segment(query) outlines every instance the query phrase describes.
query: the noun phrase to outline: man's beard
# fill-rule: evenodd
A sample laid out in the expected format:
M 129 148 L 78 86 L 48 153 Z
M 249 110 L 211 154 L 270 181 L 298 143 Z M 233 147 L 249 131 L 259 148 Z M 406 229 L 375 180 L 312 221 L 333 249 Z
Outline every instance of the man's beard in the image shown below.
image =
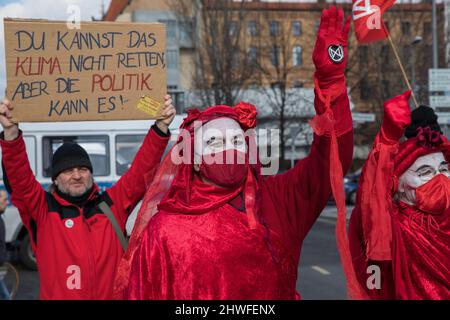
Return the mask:
M 66 189 L 64 186 L 62 186 L 58 185 L 57 187 L 61 193 L 67 194 L 68 195 L 72 197 L 78 197 L 84 195 L 87 191 L 91 189 L 93 185 L 93 179 L 91 178 L 85 188 L 78 191 L 72 192 L 71 193 L 69 185 Z

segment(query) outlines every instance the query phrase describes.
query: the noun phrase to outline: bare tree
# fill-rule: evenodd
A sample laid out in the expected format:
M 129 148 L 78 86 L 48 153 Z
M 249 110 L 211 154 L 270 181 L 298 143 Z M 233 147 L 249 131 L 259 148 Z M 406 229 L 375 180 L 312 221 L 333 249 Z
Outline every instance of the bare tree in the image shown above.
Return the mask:
M 257 61 L 258 69 L 261 80 L 260 90 L 265 98 L 271 110 L 271 117 L 273 121 L 277 122 L 277 127 L 280 131 L 280 162 L 283 170 L 287 167 L 286 150 L 287 142 L 295 143 L 294 130 L 297 135 L 305 132 L 305 126 L 301 125 L 307 123 L 308 116 L 301 112 L 306 108 L 301 108 L 300 104 L 308 104 L 312 106 L 313 101 L 308 101 L 299 94 L 301 84 L 297 84 L 297 89 L 295 82 L 294 77 L 300 66 L 303 64 L 302 47 L 297 44 L 293 35 L 296 31 L 301 33 L 301 26 L 300 21 L 291 21 L 275 20 L 275 17 L 267 11 L 261 14 L 260 25 L 267 28 L 260 31 L 260 45 L 262 56 Z M 299 126 L 293 127 L 294 122 Z M 292 23 L 298 23 L 295 27 Z
M 196 22 L 196 30 L 193 40 L 195 44 L 195 65 L 193 77 L 194 89 L 199 93 L 203 106 L 223 104 L 235 105 L 242 92 L 254 73 L 254 65 L 244 63 L 246 59 L 245 45 L 243 45 L 243 34 L 246 11 L 245 6 L 246 0 L 237 1 L 221 0 L 187 0 L 183 1 L 175 0 L 167 0 L 180 21 L 193 18 Z

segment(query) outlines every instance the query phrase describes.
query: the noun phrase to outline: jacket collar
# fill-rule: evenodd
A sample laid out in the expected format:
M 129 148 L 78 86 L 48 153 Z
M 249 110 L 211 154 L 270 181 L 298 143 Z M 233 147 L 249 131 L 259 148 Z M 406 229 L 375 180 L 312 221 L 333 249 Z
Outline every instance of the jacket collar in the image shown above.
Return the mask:
M 61 206 L 72 206 L 79 207 L 79 206 L 70 202 L 62 197 L 55 191 L 53 191 L 52 194 L 53 196 L 56 200 Z M 92 189 L 92 190 L 86 202 L 87 203 L 91 201 L 97 197 L 100 191 L 100 190 L 97 184 L 95 183 L 94 182 Z

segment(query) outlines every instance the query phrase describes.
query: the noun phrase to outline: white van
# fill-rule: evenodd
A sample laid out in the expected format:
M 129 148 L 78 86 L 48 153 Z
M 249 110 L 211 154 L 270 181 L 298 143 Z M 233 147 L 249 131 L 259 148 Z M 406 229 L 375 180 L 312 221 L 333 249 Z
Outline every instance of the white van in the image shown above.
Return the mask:
M 47 191 L 51 181 L 51 163 L 52 155 L 63 142 L 75 142 L 81 145 L 89 154 L 93 167 L 95 181 L 102 190 L 112 185 L 126 172 L 150 127 L 154 124 L 154 120 L 137 120 L 135 121 L 105 121 L 50 123 L 21 123 L 19 126 L 22 131 L 30 164 L 36 178 Z M 36 269 L 36 262 L 32 251 L 28 232 L 21 222 L 17 208 L 10 204 L 3 216 L 6 226 L 6 242 L 9 249 L 18 250 L 19 257 L 25 266 L 31 269 Z M 177 115 L 169 128 L 173 136 L 166 151 L 166 153 L 176 140 L 184 115 Z M 127 224 L 127 231 L 130 235 L 138 208 L 136 208 Z M 0 170 L 0 189 L 5 189 L 2 170 Z

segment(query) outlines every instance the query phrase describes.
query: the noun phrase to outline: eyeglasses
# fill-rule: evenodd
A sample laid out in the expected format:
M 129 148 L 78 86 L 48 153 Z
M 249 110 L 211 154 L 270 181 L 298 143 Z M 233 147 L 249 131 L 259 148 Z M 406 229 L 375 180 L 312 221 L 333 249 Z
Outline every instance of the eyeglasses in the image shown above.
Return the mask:
M 408 171 L 414 172 L 421 180 L 426 181 L 430 180 L 435 176 L 438 174 L 443 174 L 448 177 L 450 177 L 450 173 L 449 164 L 441 164 L 438 170 L 430 166 L 425 166 L 415 170 L 408 169 Z

